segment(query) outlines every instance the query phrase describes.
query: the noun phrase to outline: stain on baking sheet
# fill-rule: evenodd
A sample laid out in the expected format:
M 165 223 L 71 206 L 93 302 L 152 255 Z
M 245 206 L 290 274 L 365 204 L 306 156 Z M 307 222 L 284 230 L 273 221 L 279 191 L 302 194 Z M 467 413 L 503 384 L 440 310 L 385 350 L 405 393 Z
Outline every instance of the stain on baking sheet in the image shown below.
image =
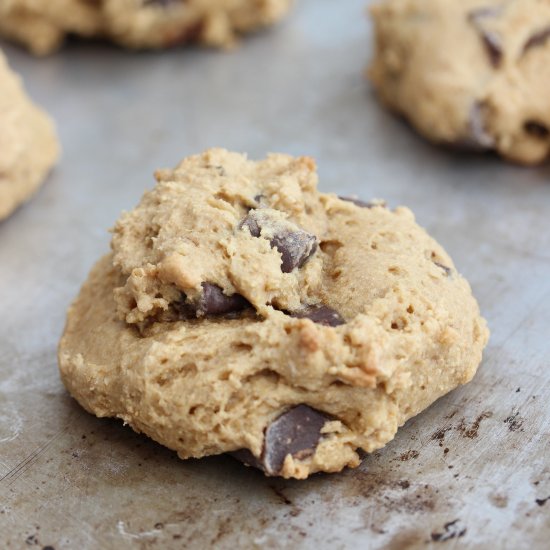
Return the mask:
M 391 525 L 400 517 L 409 521 L 412 517 L 449 511 L 449 504 L 442 493 L 440 495 L 440 488 L 426 483 L 416 483 L 409 479 L 397 476 L 397 466 L 393 468 L 386 467 L 375 473 L 363 470 L 349 471 L 337 480 L 345 490 L 343 497 L 355 507 L 360 508 L 361 530 L 367 530 L 375 534 L 381 535 L 391 532 Z M 410 533 L 410 538 L 416 540 L 426 540 L 426 533 L 419 533 L 415 531 Z M 389 547 L 399 548 L 400 539 L 392 542 Z
M 507 424 L 509 431 L 514 432 L 519 430 L 523 431 L 522 427 L 524 422 L 523 417 L 519 416 L 519 410 L 512 410 L 511 414 L 504 420 L 504 423 Z
M 464 438 L 474 439 L 478 437 L 478 432 L 482 421 L 493 416 L 493 413 L 490 411 L 485 411 L 479 415 L 474 422 L 470 424 L 466 423 L 465 418 L 462 419 L 457 427 L 457 429 Z
M 448 426 L 450 427 L 444 427 L 439 429 L 435 432 L 432 435 L 430 439 L 433 441 L 437 441 L 440 447 L 443 447 L 443 441 L 444 443 L 446 433 L 452 429 L 452 427 Z
M 508 504 L 508 496 L 505 494 L 498 492 L 493 492 L 488 495 L 489 499 L 490 502 L 497 508 L 506 508 Z
M 463 537 L 467 532 L 467 528 L 462 525 L 459 519 L 455 519 L 455 520 L 445 523 L 442 530 L 431 533 L 431 540 L 435 542 L 444 542 L 452 539 L 459 538 Z
M 293 504 L 291 500 L 284 494 L 283 489 L 278 487 L 274 485 L 269 485 L 269 487 L 278 498 L 280 501 L 287 505 L 291 505 Z
M 400 455 L 399 460 L 403 462 L 409 461 L 409 460 L 418 458 L 419 454 L 420 454 L 419 451 L 411 449 L 405 452 Z

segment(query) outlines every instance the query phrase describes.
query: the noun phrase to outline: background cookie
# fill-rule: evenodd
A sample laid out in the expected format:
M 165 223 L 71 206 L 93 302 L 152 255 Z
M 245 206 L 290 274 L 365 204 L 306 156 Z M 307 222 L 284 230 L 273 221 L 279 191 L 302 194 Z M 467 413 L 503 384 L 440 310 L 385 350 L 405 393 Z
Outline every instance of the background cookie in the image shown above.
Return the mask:
M 58 158 L 59 149 L 52 121 L 45 113 L 31 102 L 22 87 L 20 80 L 10 69 L 2 52 L 0 50 L 0 219 L 5 218 L 36 191 Z
M 390 108 L 404 115 L 419 132 L 436 142 L 465 148 L 496 151 L 507 159 L 526 164 L 534 164 L 546 159 L 550 150 L 550 99 L 546 91 L 550 85 L 550 76 L 546 68 L 550 59 L 550 3 L 533 0 L 466 0 L 458 2 L 451 0 L 386 0 L 373 7 L 372 12 L 375 28 L 375 54 L 368 74 L 382 101 Z
M 61 45 L 67 34 L 75 34 L 86 37 L 97 36 L 105 37 L 127 47 L 136 48 L 162 48 L 192 41 L 209 45 L 226 47 L 234 44 L 238 35 L 275 22 L 285 14 L 292 0 L 268 0 L 260 2 L 248 0 L 100 0 L 93 2 L 85 0 L 53 0 L 46 2 L 39 0 L 0 0 L 0 34 L 24 44 L 34 53 L 40 55 L 50 53 Z
M 68 389 L 86 409 L 99 416 L 116 416 L 174 450 L 183 458 L 230 452 L 272 475 L 303 478 L 316 471 L 331 472 L 359 464 L 358 447 L 372 453 L 393 438 L 398 427 L 446 392 L 473 378 L 488 334 L 467 282 L 461 277 L 442 248 L 417 225 L 409 209 L 390 209 L 318 193 L 314 161 L 275 154 L 257 163 L 225 150 L 214 150 L 184 160 L 175 170 L 158 171 L 156 188 L 144 196 L 138 208 L 122 216 L 114 230 L 111 253 L 98 262 L 70 310 L 65 332 L 59 346 L 60 373 Z

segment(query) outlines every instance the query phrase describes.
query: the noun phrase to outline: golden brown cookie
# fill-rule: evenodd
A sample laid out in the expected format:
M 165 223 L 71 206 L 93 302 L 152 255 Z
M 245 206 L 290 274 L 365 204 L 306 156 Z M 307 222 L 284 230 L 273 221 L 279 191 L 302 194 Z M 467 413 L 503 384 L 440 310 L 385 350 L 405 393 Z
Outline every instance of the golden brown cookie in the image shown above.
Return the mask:
M 534 0 L 385 0 L 373 7 L 372 12 L 375 28 L 375 53 L 369 72 L 370 78 L 381 100 L 391 109 L 405 116 L 418 131 L 432 141 L 461 148 L 480 150 L 494 150 L 507 159 L 524 164 L 533 164 L 546 160 L 550 151 L 550 98 L 547 91 L 550 85 L 550 73 L 546 68 L 550 59 L 550 2 Z
M 318 193 L 314 161 L 277 154 L 255 163 L 238 154 L 216 149 L 186 159 L 173 170 L 158 171 L 157 184 L 132 211 L 122 215 L 113 230 L 112 251 L 98 262 L 68 313 L 67 325 L 59 347 L 60 370 L 66 387 L 85 408 L 96 415 L 117 417 L 186 458 L 229 452 L 272 475 L 303 478 L 317 471 L 333 472 L 359 464 L 358 448 L 370 453 L 392 440 L 399 426 L 451 389 L 472 379 L 489 335 L 469 286 L 443 249 L 416 224 L 411 211 Z
M 8 216 L 21 204 L 34 194 L 58 158 L 59 148 L 52 121 L 44 112 L 33 104 L 24 91 L 19 78 L 9 67 L 4 56 L 0 50 L 0 220 Z
M 164 48 L 188 42 L 196 42 L 211 46 L 228 47 L 234 45 L 239 35 L 272 24 L 280 19 L 288 10 L 292 0 L 61 0 L 0 0 L 0 34 L 23 44 L 37 55 L 44 55 L 59 48 L 67 34 L 73 34 L 85 37 L 104 37 L 126 47 L 139 49 Z

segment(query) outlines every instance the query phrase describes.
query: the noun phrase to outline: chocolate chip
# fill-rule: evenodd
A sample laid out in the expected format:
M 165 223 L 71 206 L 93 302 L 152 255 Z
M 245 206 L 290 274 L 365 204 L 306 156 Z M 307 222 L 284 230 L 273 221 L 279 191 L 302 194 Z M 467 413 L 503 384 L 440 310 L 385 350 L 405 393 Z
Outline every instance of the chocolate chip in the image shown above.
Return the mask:
M 261 233 L 261 228 L 259 222 L 253 214 L 250 214 L 244 218 L 241 222 L 239 226 L 241 229 L 246 227 L 249 231 L 252 237 L 256 237 L 256 238 L 260 237 Z
M 533 34 L 527 41 L 524 46 L 523 51 L 524 54 L 530 49 L 534 47 L 543 46 L 547 41 L 550 37 L 550 26 Z
M 275 235 L 270 241 L 272 246 L 276 248 L 281 253 L 282 259 L 281 270 L 285 273 L 289 273 L 296 268 L 301 268 L 306 262 L 315 252 L 317 248 L 316 237 L 302 230 L 294 232 L 286 232 Z
M 333 327 L 339 326 L 345 324 L 346 322 L 337 311 L 325 305 L 318 305 L 314 306 L 307 306 L 304 308 L 295 312 L 290 313 L 290 316 L 294 318 L 305 318 L 310 320 L 317 324 Z
M 220 315 L 243 310 L 251 305 L 241 294 L 226 295 L 219 286 L 209 283 L 202 283 L 202 287 L 203 291 L 198 301 L 191 306 L 194 307 L 197 316 L 210 315 Z
M 483 41 L 490 59 L 492 66 L 496 68 L 499 67 L 502 59 L 503 52 L 500 38 L 498 34 L 491 32 L 484 32 L 482 35 L 482 39 Z
M 245 449 L 230 453 L 236 458 L 249 465 L 260 469 L 269 475 L 280 475 L 286 456 L 290 454 L 295 459 L 302 460 L 313 455 L 322 436 L 321 431 L 325 424 L 330 418 L 326 415 L 306 405 L 302 404 L 290 409 L 283 413 L 268 426 L 265 431 L 262 453 L 258 459 L 251 452 Z
M 269 209 L 261 209 L 257 210 L 251 210 L 249 214 L 244 218 L 239 227 L 241 228 L 247 228 L 253 237 L 260 237 L 264 229 L 272 247 L 277 249 L 281 255 L 282 259 L 281 270 L 285 273 L 289 273 L 296 268 L 301 268 L 317 249 L 317 241 L 316 237 L 295 225 L 289 222 L 276 219 Z
M 484 27 L 484 19 L 496 17 L 500 14 L 500 10 L 497 8 L 482 8 L 470 12 L 468 15 L 468 19 L 474 26 L 480 35 L 483 42 L 491 63 L 493 67 L 498 68 L 501 64 L 503 53 L 502 41 L 499 34 Z
M 546 139 L 550 136 L 550 132 L 549 128 L 545 125 L 539 122 L 535 121 L 527 121 L 524 125 L 524 129 L 526 133 L 535 138 L 540 139 Z
M 447 266 L 438 262 L 435 262 L 434 260 L 434 264 L 440 268 L 445 272 L 446 276 L 448 276 L 450 275 L 452 270 Z
M 385 207 L 386 203 L 383 201 L 370 201 L 366 202 L 352 197 L 338 196 L 339 199 L 348 202 L 350 202 L 361 208 L 373 208 L 378 206 Z

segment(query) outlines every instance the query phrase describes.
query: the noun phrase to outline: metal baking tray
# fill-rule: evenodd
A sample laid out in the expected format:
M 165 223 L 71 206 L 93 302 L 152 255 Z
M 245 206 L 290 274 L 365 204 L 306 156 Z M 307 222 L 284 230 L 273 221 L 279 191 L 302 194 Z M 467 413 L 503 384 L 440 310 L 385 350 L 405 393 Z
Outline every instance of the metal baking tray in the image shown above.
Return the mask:
M 511 548 L 548 548 L 550 533 L 550 381 L 550 166 L 528 169 L 516 167 L 491 156 L 459 155 L 432 147 L 377 104 L 363 73 L 372 49 L 363 0 L 299 0 L 289 19 L 272 29 L 245 39 L 238 50 L 227 53 L 193 48 L 154 53 L 129 53 L 105 44 L 77 42 L 51 57 L 36 60 L 19 48 L 3 44 L 12 66 L 21 73 L 32 96 L 56 118 L 64 151 L 63 159 L 37 197 L 0 225 L 0 547 L 73 549 L 254 548 Z M 108 229 L 123 209 L 132 209 L 145 189 L 153 186 L 152 172 L 211 146 L 222 146 L 260 158 L 270 151 L 314 156 L 318 161 L 322 191 L 386 199 L 390 206 L 408 205 L 419 221 L 447 249 L 471 284 L 493 332 L 481 369 L 472 383 L 451 393 L 404 426 L 386 448 L 367 457 L 360 468 L 335 475 L 316 475 L 304 482 L 270 479 L 226 456 L 186 461 L 114 420 L 99 420 L 85 413 L 66 393 L 57 374 L 56 345 L 64 324 L 65 311 L 95 260 L 108 249 Z

